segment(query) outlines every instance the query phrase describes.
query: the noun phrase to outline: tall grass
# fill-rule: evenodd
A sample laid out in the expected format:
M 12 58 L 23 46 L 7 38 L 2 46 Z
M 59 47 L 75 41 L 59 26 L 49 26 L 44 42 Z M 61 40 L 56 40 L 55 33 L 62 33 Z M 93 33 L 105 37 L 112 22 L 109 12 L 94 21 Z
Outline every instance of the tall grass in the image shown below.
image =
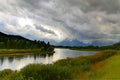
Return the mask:
M 71 77 L 70 73 L 71 75 L 70 69 L 69 69 L 66 67 L 59 66 L 53 65 L 40 65 L 38 64 L 32 65 L 33 64 L 29 65 L 21 70 L 20 73 L 25 76 L 23 77 L 28 80 L 30 78 L 32 78 L 36 80 L 58 80 L 71 79 L 70 75 Z
M 70 58 L 62 60 L 57 61 L 55 64 L 56 65 L 68 67 L 72 70 L 72 77 L 75 78 L 77 77 L 75 76 L 79 76 L 85 72 L 89 72 L 91 69 L 91 65 L 95 64 L 108 58 L 114 55 L 118 54 L 118 51 L 114 50 L 107 50 L 99 52 L 97 54 L 90 56 L 85 56 L 74 58 Z
M 22 69 L 18 72 L 12 72 L 12 74 L 8 73 L 11 71 L 7 70 L 9 71 L 2 71 L 2 73 L 0 73 L 2 76 L 2 78 L 0 80 L 2 79 L 2 80 L 6 79 L 7 80 L 70 80 L 71 78 L 71 73 L 70 69 L 69 69 L 66 67 L 59 66 L 53 65 L 49 65 L 35 64 L 31 64 L 27 66 Z M 1 74 L 4 73 L 3 75 Z M 11 76 L 8 76 L 9 75 Z

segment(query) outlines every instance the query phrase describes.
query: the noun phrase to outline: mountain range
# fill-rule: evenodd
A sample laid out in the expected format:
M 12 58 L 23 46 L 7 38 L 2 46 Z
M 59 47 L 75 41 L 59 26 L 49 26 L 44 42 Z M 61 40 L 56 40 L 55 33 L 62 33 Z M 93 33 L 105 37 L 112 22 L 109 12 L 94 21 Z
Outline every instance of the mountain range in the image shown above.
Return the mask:
M 90 44 L 84 43 L 76 39 L 72 40 L 66 40 L 68 39 L 64 40 L 57 44 L 59 46 L 88 46 Z

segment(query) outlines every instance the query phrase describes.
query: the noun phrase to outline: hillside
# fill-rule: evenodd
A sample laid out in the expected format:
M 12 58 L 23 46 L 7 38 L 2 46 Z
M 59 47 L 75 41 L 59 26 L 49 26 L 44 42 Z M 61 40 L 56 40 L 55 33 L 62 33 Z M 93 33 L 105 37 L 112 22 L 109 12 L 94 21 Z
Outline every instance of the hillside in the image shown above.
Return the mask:
M 68 46 L 67 48 L 69 48 L 75 50 L 111 50 L 109 49 L 116 50 L 120 50 L 120 41 L 119 43 L 111 44 L 113 45 L 103 46 L 96 46 L 92 45 L 86 46 L 76 46 L 72 47 Z M 63 45 L 62 47 L 64 47 Z
M 43 51 L 53 51 L 53 49 L 49 42 L 47 43 L 46 43 L 43 41 L 35 41 L 37 40 L 34 41 L 27 39 L 21 36 L 15 35 L 10 35 L 0 32 L 0 49 L 41 49 Z
M 21 36 L 15 35 L 11 35 L 0 32 L 0 39 L 3 38 L 7 38 L 15 40 L 29 40 Z

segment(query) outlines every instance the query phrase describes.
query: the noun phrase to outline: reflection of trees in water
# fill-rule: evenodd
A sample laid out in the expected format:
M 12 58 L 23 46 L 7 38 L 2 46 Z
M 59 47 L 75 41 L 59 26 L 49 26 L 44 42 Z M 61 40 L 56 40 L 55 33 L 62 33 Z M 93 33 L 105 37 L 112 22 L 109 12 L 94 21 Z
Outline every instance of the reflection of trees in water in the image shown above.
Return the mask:
M 30 56 L 34 58 L 34 60 L 37 60 L 39 58 L 45 58 L 45 60 L 47 56 L 47 58 L 52 56 L 54 55 L 47 55 L 49 54 L 43 55 L 39 55 L 38 54 Z
M 34 60 L 36 60 L 37 56 L 38 55 L 34 55 Z
M 24 56 L 15 56 L 14 59 L 19 61 L 24 58 L 27 58 Z
M 44 63 L 48 64 L 48 55 L 46 55 L 45 60 L 46 62 Z
M 13 62 L 14 58 L 15 57 L 8 57 L 8 60 L 11 64 Z
M 0 60 L 0 65 L 2 65 L 4 61 L 4 57 L 1 57 Z
M 34 58 L 35 61 L 36 59 L 41 57 L 42 56 L 37 54 L 35 55 L 30 56 Z

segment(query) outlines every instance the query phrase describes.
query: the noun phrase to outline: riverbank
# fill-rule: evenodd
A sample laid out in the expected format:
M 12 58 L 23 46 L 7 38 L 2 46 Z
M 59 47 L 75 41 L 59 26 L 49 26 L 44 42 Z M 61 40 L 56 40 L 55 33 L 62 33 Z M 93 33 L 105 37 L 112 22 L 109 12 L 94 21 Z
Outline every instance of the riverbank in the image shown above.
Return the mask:
M 109 76 L 109 71 L 110 68 L 112 72 L 111 71 L 111 75 L 116 73 L 115 72 L 119 73 L 120 72 L 116 70 L 118 69 L 119 70 L 120 65 L 117 66 L 117 69 L 114 69 L 112 66 L 119 64 L 120 52 L 120 51 L 112 50 L 107 50 L 99 52 L 97 54 L 90 56 L 86 56 L 74 58 L 70 58 L 61 60 L 58 61 L 53 64 L 44 65 L 40 64 L 31 64 L 25 67 L 19 71 L 14 71 L 8 70 L 0 71 L 0 80 L 66 80 L 64 79 L 71 80 L 83 80 L 88 79 L 86 80 L 92 79 L 90 80 L 97 79 L 101 78 L 102 74 L 104 77 L 108 76 L 108 77 L 106 78 L 111 79 L 117 77 L 115 75 L 111 78 L 111 76 Z M 108 72 L 105 76 L 104 74 L 107 72 L 105 69 L 108 69 L 108 71 Z M 104 73 L 99 73 L 99 69 L 100 71 L 100 72 L 106 71 Z M 115 57 L 113 56 L 118 56 L 119 54 L 119 57 Z M 103 79 L 99 79 L 101 80 L 105 80 L 105 78 Z M 117 62 L 114 62 L 114 58 L 115 60 Z M 95 75 L 97 72 L 97 76 Z M 108 61 L 108 63 L 105 62 Z M 105 68 L 103 68 L 104 66 Z M 112 73 L 113 71 L 114 73 Z
M 11 56 L 19 56 L 30 55 L 39 54 L 45 56 L 43 55 L 49 54 L 47 55 L 51 55 L 55 52 L 53 51 L 41 51 L 41 49 L 0 49 L 0 57 L 8 56 L 6 57 Z

